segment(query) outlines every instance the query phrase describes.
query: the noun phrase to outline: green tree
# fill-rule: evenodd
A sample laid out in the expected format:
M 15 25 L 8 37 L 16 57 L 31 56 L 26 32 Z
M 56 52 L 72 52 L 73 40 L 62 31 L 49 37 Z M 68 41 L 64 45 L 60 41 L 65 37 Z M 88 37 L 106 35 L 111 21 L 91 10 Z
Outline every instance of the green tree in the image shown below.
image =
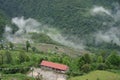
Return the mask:
M 81 68 L 82 71 L 86 73 L 90 71 L 91 69 L 90 64 L 84 64 Z
M 80 57 L 78 66 L 81 68 L 85 63 L 84 59 L 82 58 L 84 57 Z
M 26 47 L 27 53 L 28 51 L 31 46 L 29 41 L 26 41 Z
M 116 52 L 112 52 L 107 58 L 106 60 L 107 64 L 108 62 L 112 65 L 116 66 L 120 66 L 120 57 Z
M 83 55 L 83 59 L 86 64 L 89 63 L 87 64 L 91 63 L 91 58 L 89 54 L 87 53 Z
M 83 65 L 88 64 L 90 64 L 92 60 L 91 59 L 90 55 L 89 54 L 85 54 L 83 55 L 82 55 L 78 61 L 78 65 L 81 70 L 83 66 Z
M 3 44 L 0 44 L 0 49 L 4 49 L 4 48 Z
M 0 54 L 0 64 L 3 64 L 3 54 Z
M 35 52 L 36 51 L 36 47 L 32 47 L 32 51 Z
M 103 63 L 103 57 L 102 56 L 98 56 L 97 61 L 99 63 Z
M 20 63 L 25 62 L 28 57 L 24 52 L 19 53 L 19 57 L 18 55 L 19 61 Z
M 97 69 L 102 70 L 103 70 L 107 69 L 107 65 L 104 63 L 99 63 L 97 67 Z
M 12 51 L 14 47 L 14 44 L 11 42 L 9 42 L 9 47 Z
M 2 34 L 4 33 L 4 29 L 6 24 L 6 21 L 4 13 L 3 14 L 0 10 L 0 39 L 4 36 Z
M 12 63 L 12 57 L 10 52 L 6 51 L 4 57 L 5 63 L 8 64 Z

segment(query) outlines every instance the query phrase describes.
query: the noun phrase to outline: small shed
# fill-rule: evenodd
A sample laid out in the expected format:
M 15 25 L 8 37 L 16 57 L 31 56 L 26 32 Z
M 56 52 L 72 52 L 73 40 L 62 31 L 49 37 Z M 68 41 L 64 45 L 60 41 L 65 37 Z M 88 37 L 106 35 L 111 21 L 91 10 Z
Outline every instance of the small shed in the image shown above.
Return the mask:
M 66 65 L 52 62 L 43 60 L 40 65 L 42 69 L 46 69 L 53 70 L 64 73 L 68 71 L 69 69 L 70 68 Z

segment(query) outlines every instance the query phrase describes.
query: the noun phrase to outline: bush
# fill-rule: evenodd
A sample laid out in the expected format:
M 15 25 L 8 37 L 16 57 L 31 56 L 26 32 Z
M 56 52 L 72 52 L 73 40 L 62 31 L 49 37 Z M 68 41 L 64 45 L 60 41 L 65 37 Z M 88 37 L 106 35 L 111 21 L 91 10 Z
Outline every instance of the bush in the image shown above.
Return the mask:
M 69 71 L 68 73 L 67 71 L 67 75 L 72 76 L 72 77 L 84 75 L 82 74 L 84 73 L 78 72 Z
M 99 63 L 97 67 L 98 70 L 103 70 L 107 69 L 107 65 L 104 63 Z
M 81 68 L 83 72 L 87 73 L 88 72 L 92 69 L 91 68 L 90 64 L 84 64 Z
M 108 64 L 108 61 L 111 65 L 116 66 L 120 66 L 120 56 L 116 53 L 112 53 L 107 57 L 106 61 Z
M 19 66 L 13 66 L 15 67 L 11 66 L 13 67 L 3 68 L 2 67 L 2 72 L 6 74 L 10 74 L 21 73 L 27 73 L 25 72 L 29 71 L 30 68 L 29 67 Z
M 97 63 L 92 63 L 91 66 L 91 70 L 96 70 L 97 68 Z

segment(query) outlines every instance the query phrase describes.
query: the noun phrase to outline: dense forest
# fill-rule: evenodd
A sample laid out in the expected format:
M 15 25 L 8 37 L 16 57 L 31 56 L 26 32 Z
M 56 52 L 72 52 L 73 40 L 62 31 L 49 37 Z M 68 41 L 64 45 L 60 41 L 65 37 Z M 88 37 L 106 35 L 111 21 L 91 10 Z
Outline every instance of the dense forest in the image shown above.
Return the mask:
M 64 75 L 68 75 L 68 80 L 80 80 L 79 77 L 86 75 L 93 71 L 105 71 L 113 73 L 119 77 L 115 77 L 110 75 L 108 77 L 112 80 L 119 80 L 120 78 L 120 32 L 120 0 L 0 0 L 0 79 L 6 80 L 36 80 L 30 77 L 26 76 L 29 72 L 33 72 L 32 67 L 40 68 L 40 64 L 42 60 L 44 60 L 62 64 L 69 66 L 69 71 Z M 81 80 L 107 80 L 105 79 L 100 79 L 104 77 L 100 73 L 100 77 L 93 79 L 88 79 L 92 77 L 92 76 L 86 78 Z M 75 77 L 78 76 L 78 79 Z M 42 79 L 35 79 L 40 80 Z M 94 75 L 95 77 L 95 72 Z
M 25 16 L 23 17 L 28 18 L 30 17 L 36 19 L 41 22 L 45 24 L 48 24 L 60 30 L 61 31 L 63 36 L 68 36 L 67 39 L 77 43 L 79 43 L 81 38 L 81 40 L 84 40 L 84 44 L 88 46 L 96 46 L 94 41 L 95 39 L 93 35 L 95 32 L 100 31 L 100 30 L 105 31 L 114 26 L 119 28 L 119 21 L 120 20 L 116 21 L 110 16 L 106 14 L 100 15 L 99 14 L 94 16 L 92 14 L 91 16 L 90 10 L 95 6 L 102 6 L 107 9 L 112 11 L 111 12 L 112 14 L 116 13 L 116 4 L 120 4 L 119 0 L 99 0 L 73 0 L 49 0 L 35 0 L 37 1 L 31 0 L 10 0 L 0 0 L 0 9 L 8 16 L 6 17 L 12 18 L 17 16 L 18 17 Z M 106 47 L 107 44 L 104 43 L 101 45 L 106 44 L 102 48 Z M 105 22 L 107 25 L 102 24 Z M 111 45 L 115 45 L 116 48 L 116 43 Z M 75 39 L 78 38 L 78 40 Z M 114 23 L 112 24 L 109 23 Z M 3 30 L 2 30 L 1 31 L 5 31 Z M 118 44 L 117 47 L 119 46 Z M 0 32 L 2 33 L 4 32 Z M 112 43 L 112 40 L 111 41 Z

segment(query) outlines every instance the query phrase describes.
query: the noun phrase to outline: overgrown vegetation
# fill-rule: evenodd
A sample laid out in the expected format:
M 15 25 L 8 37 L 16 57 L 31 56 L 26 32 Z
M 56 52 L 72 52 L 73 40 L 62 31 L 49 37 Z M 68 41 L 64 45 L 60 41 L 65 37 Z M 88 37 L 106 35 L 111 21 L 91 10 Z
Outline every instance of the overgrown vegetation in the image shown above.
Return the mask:
M 69 77 L 77 76 L 85 74 L 95 70 L 105 70 L 118 73 L 120 72 L 120 57 L 119 53 L 120 49 L 120 46 L 115 43 L 111 39 L 110 43 L 103 42 L 100 44 L 96 44 L 95 40 L 93 36 L 91 37 L 92 33 L 96 32 L 100 30 L 104 31 L 112 27 L 112 26 L 119 27 L 120 25 L 120 20 L 116 21 L 113 25 L 103 25 L 104 22 L 108 23 L 108 24 L 113 22 L 114 20 L 109 16 L 105 14 L 101 16 L 102 15 L 99 15 L 95 16 L 91 15 L 89 10 L 95 6 L 96 5 L 105 7 L 108 9 L 113 10 L 113 14 L 115 12 L 116 8 L 113 4 L 118 3 L 120 3 L 120 0 L 34 0 L 0 0 L 0 72 L 9 77 L 9 79 L 7 78 L 3 78 L 6 80 L 10 80 L 12 75 L 14 74 L 19 77 L 23 80 L 25 76 L 21 75 L 27 73 L 30 69 L 32 67 L 40 67 L 39 65 L 42 60 L 46 60 L 59 63 L 69 65 L 70 69 L 68 73 Z M 46 24 L 61 30 L 61 33 L 65 34 L 62 36 L 69 36 L 69 38 L 66 38 L 74 42 L 74 40 L 75 40 L 77 44 L 76 37 L 83 39 L 84 39 L 86 47 L 85 49 L 91 52 L 92 53 L 85 53 L 81 55 L 76 57 L 72 57 L 65 54 L 66 53 L 47 52 L 43 52 L 39 50 L 28 41 L 26 41 L 25 45 L 18 44 L 14 44 L 10 42 L 3 42 L 5 26 L 7 23 L 12 26 L 12 34 L 13 34 L 19 29 L 13 24 L 9 24 L 10 23 L 9 18 L 15 17 L 18 16 L 25 16 L 25 18 L 31 17 L 36 19 L 42 23 L 43 25 Z M 42 43 L 55 44 L 60 45 L 60 44 L 52 40 L 50 37 L 45 34 L 39 33 L 28 33 L 32 35 L 31 36 L 31 37 L 36 44 L 38 43 Z M 74 80 L 80 79 L 78 78 L 80 77 L 73 79 Z M 71 40 L 71 36 L 75 38 Z M 95 79 L 99 80 L 102 78 L 97 78 Z M 18 47 L 15 46 L 18 45 Z
M 86 53 L 78 57 L 71 57 L 67 55 L 64 53 L 53 53 L 49 52 L 49 53 L 42 52 L 38 50 L 36 51 L 32 51 L 32 49 L 25 50 L 27 49 L 27 47 L 23 46 L 24 48 L 22 49 L 15 48 L 11 49 L 9 46 L 6 50 L 5 48 L 1 49 L 0 52 L 0 69 L 1 67 L 0 71 L 5 74 L 12 74 L 19 73 L 23 73 L 23 74 L 29 71 L 31 67 L 40 67 L 39 65 L 42 60 L 45 60 L 59 63 L 63 64 L 68 65 L 70 69 L 68 73 L 66 73 L 70 76 L 75 76 L 84 75 L 82 74 L 87 73 L 94 70 L 119 70 L 120 68 L 120 55 L 115 51 L 110 52 L 109 54 L 101 52 L 96 54 L 94 53 L 92 54 Z M 28 44 L 27 42 L 26 45 Z M 13 44 L 12 42 L 11 44 Z M 4 47 L 4 43 L 3 46 Z M 25 47 L 26 49 L 24 49 Z M 29 44 L 30 46 L 30 43 Z
M 98 6 L 102 6 L 111 10 L 115 11 L 116 7 L 115 8 L 114 3 L 120 3 L 119 0 L 82 0 L 61 0 L 50 0 L 52 1 L 46 0 L 35 0 L 37 1 L 31 0 L 11 0 L 13 1 L 5 0 L 1 0 L 0 3 L 0 9 L 4 11 L 8 16 L 12 18 L 12 17 L 21 16 L 25 16 L 26 18 L 31 17 L 36 19 L 44 24 L 48 24 L 51 25 L 56 28 L 60 29 L 64 35 L 71 35 L 75 37 L 78 37 L 83 38 L 87 46 L 91 47 L 92 46 L 96 47 L 96 45 L 92 36 L 91 38 L 92 33 L 102 30 L 104 31 L 110 28 L 112 26 L 108 25 L 103 25 L 104 22 L 109 23 L 115 22 L 114 21 L 110 16 L 106 15 L 101 16 L 101 15 L 96 16 L 92 16 L 90 13 L 91 8 L 98 5 Z M 120 47 L 115 44 L 112 43 L 112 48 L 111 45 L 111 44 L 103 43 L 105 44 L 97 45 L 97 47 L 101 48 L 111 48 L 109 49 L 115 48 L 119 49 Z M 119 21 L 118 21 L 113 25 L 116 27 L 120 26 Z M 0 31 L 2 34 L 3 32 L 3 30 Z M 41 41 L 40 39 L 37 41 Z M 15 26 L 14 29 L 16 29 Z M 72 40 L 74 40 L 73 38 Z

